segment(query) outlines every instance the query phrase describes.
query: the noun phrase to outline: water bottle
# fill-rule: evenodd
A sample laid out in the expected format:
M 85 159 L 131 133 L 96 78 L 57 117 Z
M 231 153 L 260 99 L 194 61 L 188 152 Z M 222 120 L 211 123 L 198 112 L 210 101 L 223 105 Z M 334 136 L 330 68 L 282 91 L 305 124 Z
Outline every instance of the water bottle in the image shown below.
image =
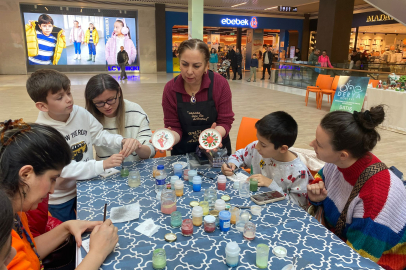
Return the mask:
M 166 177 L 167 177 L 164 171 L 164 165 L 158 165 L 157 168 L 158 172 L 156 173 L 159 174 L 155 177 L 156 181 L 155 190 L 157 194 L 162 192 L 162 190 L 164 190 L 166 186 L 165 181 L 166 183 Z

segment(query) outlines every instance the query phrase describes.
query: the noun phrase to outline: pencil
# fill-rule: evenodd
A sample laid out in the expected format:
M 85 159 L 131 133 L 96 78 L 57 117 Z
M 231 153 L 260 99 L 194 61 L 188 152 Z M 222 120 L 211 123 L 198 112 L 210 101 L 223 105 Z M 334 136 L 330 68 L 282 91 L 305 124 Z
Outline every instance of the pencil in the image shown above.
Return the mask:
M 103 222 L 105 222 L 106 218 L 107 206 L 107 202 L 104 206 L 104 215 Z

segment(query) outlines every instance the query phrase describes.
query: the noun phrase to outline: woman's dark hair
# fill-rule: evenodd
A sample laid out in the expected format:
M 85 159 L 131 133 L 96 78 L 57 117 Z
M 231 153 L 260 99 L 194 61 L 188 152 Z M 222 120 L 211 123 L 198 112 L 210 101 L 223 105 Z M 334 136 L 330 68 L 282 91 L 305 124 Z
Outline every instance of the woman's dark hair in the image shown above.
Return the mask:
M 11 142 L 6 145 L 1 144 L 0 157 L 0 189 L 4 190 L 10 198 L 13 198 L 16 194 L 20 192 L 20 187 L 26 185 L 19 176 L 20 169 L 24 166 L 31 165 L 36 175 L 41 175 L 50 170 L 60 170 L 71 162 L 72 158 L 72 151 L 63 136 L 54 128 L 46 125 L 32 124 L 27 124 L 32 128 L 26 132 L 20 128 L 15 128 L 1 131 L 4 135 L 3 143 Z
M 206 65 L 209 61 L 210 57 L 210 52 L 208 47 L 206 43 L 199 39 L 189 39 L 191 40 L 186 40 L 181 43 L 178 49 L 179 59 L 180 59 L 185 50 L 189 49 L 192 50 L 199 50 L 201 54 L 203 54 L 205 61 Z
M 211 48 L 210 52 L 211 54 L 214 49 L 214 54 L 218 52 L 217 51 L 215 48 Z
M 85 91 L 86 108 L 100 123 L 104 124 L 104 114 L 98 110 L 93 101 L 97 97 L 107 90 L 116 91 L 119 104 L 117 108 L 116 123 L 117 128 L 119 134 L 124 135 L 125 123 L 125 111 L 124 100 L 121 88 L 118 82 L 111 76 L 107 74 L 99 74 L 90 78 L 86 86 Z
M 380 134 L 376 131 L 376 127 L 384 121 L 385 114 L 383 105 L 378 105 L 364 112 L 355 112 L 353 113 L 341 111 L 336 111 L 328 113 L 321 121 L 320 126 L 331 136 L 331 142 L 334 151 L 348 150 L 354 158 L 360 158 L 370 151 L 372 151 L 380 139 Z
M 116 20 L 116 22 L 120 22 L 121 23 L 123 27 L 127 27 L 128 29 L 128 35 L 129 39 L 131 39 L 130 30 L 128 26 L 126 26 L 122 20 Z
M 325 52 L 328 53 L 326 52 L 328 51 L 324 50 L 321 52 Z
M 45 24 L 50 24 L 54 25 L 54 21 L 53 21 L 52 17 L 46 14 L 41 14 L 38 19 L 38 24 L 36 26 L 36 30 L 41 31 L 41 29 L 39 27 L 40 25 Z
M 267 115 L 261 119 L 256 122 L 255 126 L 259 135 L 266 138 L 270 142 L 274 144 L 274 148 L 275 150 L 279 148 L 284 145 L 287 145 L 289 148 L 294 145 L 297 137 L 298 130 L 298 126 L 296 122 L 291 115 L 283 111 L 278 111 Z
M 0 217 L 1 215 L 0 222 L 0 250 L 2 249 L 7 242 L 10 237 L 12 228 L 13 228 L 13 209 L 10 200 L 3 190 L 0 190 Z

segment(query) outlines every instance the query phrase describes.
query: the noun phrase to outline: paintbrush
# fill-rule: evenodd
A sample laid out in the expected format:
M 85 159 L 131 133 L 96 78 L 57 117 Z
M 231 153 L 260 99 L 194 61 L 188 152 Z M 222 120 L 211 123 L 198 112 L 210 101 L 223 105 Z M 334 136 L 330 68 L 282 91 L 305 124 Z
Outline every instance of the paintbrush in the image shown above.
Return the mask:
M 231 169 L 234 174 L 235 176 L 236 174 L 234 170 L 232 170 L 231 166 L 227 163 L 225 163 L 228 168 Z
M 107 207 L 107 202 L 104 206 L 104 216 L 103 221 L 104 223 L 106 219 Z

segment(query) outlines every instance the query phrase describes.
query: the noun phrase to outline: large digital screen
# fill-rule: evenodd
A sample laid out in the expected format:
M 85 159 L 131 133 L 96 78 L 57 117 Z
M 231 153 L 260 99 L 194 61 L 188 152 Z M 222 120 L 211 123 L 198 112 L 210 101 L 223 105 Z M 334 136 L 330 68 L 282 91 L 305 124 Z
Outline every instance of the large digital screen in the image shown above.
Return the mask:
M 29 13 L 23 12 L 24 19 L 27 48 L 28 65 L 102 65 L 117 66 L 118 53 L 122 45 L 128 56 L 128 65 L 138 68 L 138 58 L 136 32 L 136 19 L 132 18 L 74 15 Z M 123 57 L 119 57 L 121 62 Z

